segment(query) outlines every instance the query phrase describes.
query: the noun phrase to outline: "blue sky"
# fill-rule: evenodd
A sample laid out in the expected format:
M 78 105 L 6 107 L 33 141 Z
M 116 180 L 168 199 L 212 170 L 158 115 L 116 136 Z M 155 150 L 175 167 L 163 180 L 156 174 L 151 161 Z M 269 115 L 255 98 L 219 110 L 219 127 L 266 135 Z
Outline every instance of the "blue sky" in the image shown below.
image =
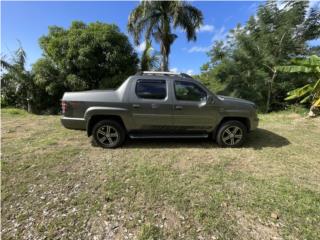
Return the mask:
M 73 20 L 80 20 L 86 23 L 98 21 L 117 24 L 123 33 L 127 34 L 126 27 L 128 16 L 132 9 L 140 3 L 132 1 L 128 2 L 41 2 L 17 2 L 1 1 L 1 52 L 7 56 L 19 46 L 17 40 L 19 40 L 27 53 L 29 66 L 37 60 L 41 56 L 42 52 L 39 47 L 38 40 L 41 36 L 47 34 L 49 25 L 55 25 L 68 28 Z M 244 24 L 248 19 L 254 13 L 261 2 L 248 1 L 244 2 L 237 1 L 233 2 L 199 2 L 195 1 L 191 3 L 204 13 L 204 25 L 198 33 L 196 42 L 188 42 L 183 32 L 178 29 L 174 31 L 178 36 L 172 47 L 170 58 L 170 69 L 178 71 L 193 73 L 199 73 L 201 65 L 208 61 L 207 52 L 214 40 L 224 39 L 228 31 L 233 28 L 239 23 Z M 135 48 L 139 52 L 143 46 L 139 46 Z M 131 36 L 129 41 L 133 42 Z

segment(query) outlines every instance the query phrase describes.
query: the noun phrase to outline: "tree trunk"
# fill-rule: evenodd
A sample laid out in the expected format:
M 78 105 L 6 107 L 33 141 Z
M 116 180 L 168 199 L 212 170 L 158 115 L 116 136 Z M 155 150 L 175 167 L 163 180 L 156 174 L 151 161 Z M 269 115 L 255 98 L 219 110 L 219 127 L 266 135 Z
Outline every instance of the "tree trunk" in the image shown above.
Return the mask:
M 161 70 L 164 71 L 168 71 L 168 53 L 167 48 L 162 41 L 161 46 L 161 51 L 162 57 Z
M 277 74 L 276 70 L 274 70 L 273 73 L 272 77 L 270 81 L 268 81 L 268 90 L 267 99 L 266 108 L 266 112 L 267 114 L 270 110 L 270 107 L 272 95 L 272 88 L 274 80 L 275 79 Z
M 170 27 L 170 21 L 168 17 L 166 16 L 164 16 L 161 22 L 161 28 L 160 32 L 161 46 L 162 61 L 161 68 L 162 71 L 168 71 L 169 66 L 169 62 L 170 44 L 171 44 L 170 37 L 171 32 Z

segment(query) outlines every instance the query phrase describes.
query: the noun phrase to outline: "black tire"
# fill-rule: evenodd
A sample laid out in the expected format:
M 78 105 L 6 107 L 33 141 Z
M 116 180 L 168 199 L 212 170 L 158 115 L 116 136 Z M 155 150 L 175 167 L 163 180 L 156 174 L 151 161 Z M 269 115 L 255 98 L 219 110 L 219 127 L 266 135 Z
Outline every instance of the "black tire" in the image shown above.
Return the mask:
M 219 146 L 224 147 L 229 147 L 233 148 L 240 147 L 243 143 L 246 137 L 247 133 L 247 129 L 245 125 L 241 122 L 240 121 L 232 120 L 233 121 L 229 121 L 222 123 L 217 132 L 216 140 Z
M 121 124 L 116 121 L 112 120 L 102 120 L 95 124 L 92 130 L 94 143 L 103 148 L 116 148 L 122 145 L 125 140 L 126 132 L 124 128 Z

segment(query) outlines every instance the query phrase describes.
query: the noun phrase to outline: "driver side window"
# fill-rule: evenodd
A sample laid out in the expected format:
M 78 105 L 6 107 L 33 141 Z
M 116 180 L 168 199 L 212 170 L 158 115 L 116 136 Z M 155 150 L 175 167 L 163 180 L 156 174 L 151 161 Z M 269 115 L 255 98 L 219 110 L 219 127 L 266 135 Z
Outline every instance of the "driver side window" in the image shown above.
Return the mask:
M 183 81 L 175 81 L 174 87 L 175 91 L 175 95 L 177 100 L 188 101 L 201 101 L 205 100 L 207 95 L 205 91 L 197 85 L 191 82 Z

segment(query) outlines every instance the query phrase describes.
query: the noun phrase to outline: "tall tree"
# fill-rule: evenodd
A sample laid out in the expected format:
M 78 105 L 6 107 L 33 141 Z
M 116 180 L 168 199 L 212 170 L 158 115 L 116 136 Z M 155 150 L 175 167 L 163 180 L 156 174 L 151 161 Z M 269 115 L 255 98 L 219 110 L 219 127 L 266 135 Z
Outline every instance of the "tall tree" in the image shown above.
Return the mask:
M 111 24 L 111 25 L 98 22 L 94 23 L 86 24 L 82 22 L 74 21 L 69 29 L 65 29 L 60 27 L 54 26 L 49 27 L 49 31 L 48 35 L 41 37 L 39 41 L 41 49 L 43 50 L 43 58 L 37 69 L 41 66 L 52 64 L 51 69 L 54 69 L 65 77 L 65 82 L 63 83 L 67 90 L 81 90 L 99 88 L 103 85 L 110 88 L 119 85 L 118 78 L 121 77 L 123 81 L 130 75 L 136 72 L 137 68 L 138 59 L 126 35 L 120 32 L 118 26 Z M 40 74 L 44 71 L 35 72 L 38 81 L 54 86 L 52 79 L 47 79 L 45 75 Z M 56 81 L 58 85 L 61 82 Z
M 40 46 L 43 51 L 43 57 L 38 60 L 33 66 L 32 71 L 34 75 L 35 83 L 49 95 L 51 100 L 45 102 L 46 107 L 50 107 L 58 109 L 58 105 L 62 96 L 65 91 L 72 91 L 105 88 L 114 88 L 118 86 L 129 76 L 136 72 L 138 63 L 138 58 L 126 35 L 120 32 L 118 26 L 98 22 L 94 23 L 86 24 L 82 22 L 76 21 L 67 29 L 55 26 L 50 26 L 48 35 L 39 38 Z
M 168 72 L 170 48 L 177 36 L 176 34 L 172 33 L 172 28 L 176 28 L 179 27 L 186 31 L 188 41 L 196 41 L 196 31 L 201 25 L 203 20 L 203 16 L 200 10 L 183 1 L 153 1 L 143 0 L 131 13 L 128 20 L 128 32 L 133 35 L 135 44 L 139 44 L 141 36 L 144 32 L 144 39 L 147 40 L 153 36 L 156 41 L 160 44 L 160 49 L 162 56 L 161 70 Z
M 318 38 L 320 25 L 317 19 L 317 12 L 312 10 L 307 17 L 306 14 L 308 2 L 304 1 L 284 1 L 284 7 L 280 8 L 277 1 L 267 1 L 267 3 L 259 7 L 256 16 L 252 16 L 248 21 L 245 26 L 239 26 L 230 32 L 228 40 L 222 47 L 217 42 L 213 47 L 209 54 L 211 58 L 208 69 L 205 74 L 212 72 L 214 77 L 225 84 L 225 91 L 237 97 L 243 97 L 257 102 L 261 110 L 268 112 L 274 109 L 283 107 L 286 104 L 282 101 L 286 96 L 287 89 L 293 89 L 307 81 L 305 77 L 301 78 L 299 83 L 290 81 L 290 79 L 287 75 L 278 73 L 276 66 L 288 64 L 293 56 L 297 56 L 306 55 L 308 48 L 307 41 Z

